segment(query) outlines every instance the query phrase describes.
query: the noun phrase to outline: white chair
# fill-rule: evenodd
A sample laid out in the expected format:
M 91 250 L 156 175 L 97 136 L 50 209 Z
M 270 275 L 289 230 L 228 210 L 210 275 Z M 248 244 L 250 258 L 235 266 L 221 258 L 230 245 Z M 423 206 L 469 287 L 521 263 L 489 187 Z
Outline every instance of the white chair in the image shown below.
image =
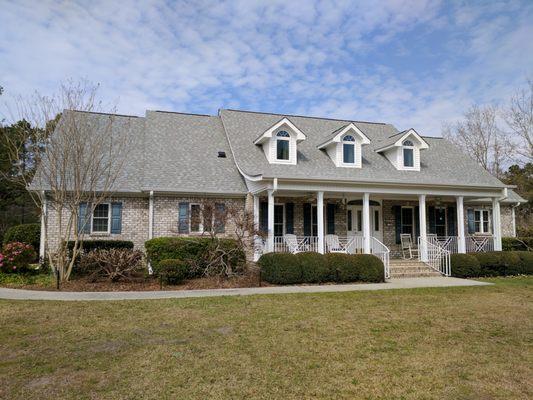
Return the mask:
M 299 243 L 296 235 L 292 234 L 284 234 L 283 239 L 287 248 L 289 252 L 295 254 L 301 252 L 303 252 L 307 250 L 305 242 L 305 240 L 301 240 Z
M 414 256 L 418 257 L 418 249 L 413 246 L 412 241 L 412 236 L 409 234 L 400 234 L 401 243 L 402 257 L 407 260 L 406 253 L 410 254 L 409 255 L 408 259 L 412 259 Z
M 348 253 L 347 248 L 347 243 L 346 245 L 342 245 L 339 239 L 339 235 L 329 234 L 325 235 L 326 251 L 332 253 Z

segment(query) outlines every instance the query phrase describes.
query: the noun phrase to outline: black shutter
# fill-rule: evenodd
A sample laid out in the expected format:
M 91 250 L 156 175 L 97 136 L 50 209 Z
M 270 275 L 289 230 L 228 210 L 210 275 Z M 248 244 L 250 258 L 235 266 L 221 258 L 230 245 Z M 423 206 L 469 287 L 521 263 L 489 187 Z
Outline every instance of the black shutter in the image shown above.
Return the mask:
M 121 232 L 122 222 L 122 203 L 112 203 L 111 206 L 111 233 L 114 234 L 120 234 Z
M 290 202 L 285 204 L 285 208 L 286 216 L 285 215 L 286 221 L 286 233 L 289 234 L 294 234 L 294 203 Z
M 401 237 L 400 237 L 402 229 L 401 224 L 401 206 L 392 206 L 394 217 L 395 215 L 395 236 L 396 244 L 400 244 L 401 242 Z
M 303 222 L 304 236 L 311 236 L 311 204 L 309 203 L 304 203 L 303 206 Z
M 435 208 L 434 206 L 430 206 L 428 207 L 429 227 L 429 233 L 434 234 L 436 234 L 436 219 Z
M 181 233 L 189 233 L 189 203 L 187 202 L 181 202 L 179 203 L 178 224 L 178 232 Z
M 336 205 L 332 203 L 328 203 L 326 206 L 327 224 L 327 228 L 326 233 L 329 234 L 335 234 L 335 211 Z
M 474 210 L 472 209 L 468 209 L 467 212 L 468 232 L 470 234 L 474 234 L 475 232 L 475 223 Z
M 216 233 L 224 233 L 225 231 L 226 209 L 225 203 L 215 203 L 215 214 L 214 218 L 215 230 Z
M 259 230 L 266 233 L 268 230 L 268 202 L 260 202 L 259 215 Z
M 448 236 L 457 236 L 456 214 L 456 210 L 454 206 L 449 206 L 447 209 L 447 232 Z
M 78 223 L 77 230 L 78 228 L 78 233 L 90 233 L 91 224 L 90 219 L 90 204 L 85 202 L 79 204 L 78 217 Z
M 414 213 L 415 213 L 414 217 L 415 229 L 415 243 L 420 234 L 420 229 L 419 212 L 419 208 L 417 205 L 414 209 Z

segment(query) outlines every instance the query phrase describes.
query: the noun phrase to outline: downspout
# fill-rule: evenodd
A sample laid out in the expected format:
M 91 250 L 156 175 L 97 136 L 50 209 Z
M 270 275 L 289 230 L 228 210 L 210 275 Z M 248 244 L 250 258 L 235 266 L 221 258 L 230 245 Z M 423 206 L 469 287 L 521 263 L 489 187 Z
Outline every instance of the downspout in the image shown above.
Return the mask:
M 149 197 L 149 217 L 148 238 L 150 241 L 153 237 L 153 230 L 154 210 L 154 192 L 150 190 Z M 148 264 L 148 270 L 149 274 L 153 274 L 153 270 L 151 265 L 149 261 Z
M 516 204 L 511 206 L 512 218 L 512 231 L 513 237 L 517 237 L 516 228 L 516 223 L 515 208 L 517 208 L 522 203 L 518 202 Z
M 46 254 L 45 255 L 46 248 L 45 243 L 46 245 L 46 237 L 47 231 L 46 227 L 47 225 L 46 221 L 47 213 L 47 206 L 46 195 L 44 191 L 42 191 L 41 196 L 42 207 L 41 212 L 41 221 L 40 234 L 39 257 L 39 261 L 41 264 L 44 263 Z

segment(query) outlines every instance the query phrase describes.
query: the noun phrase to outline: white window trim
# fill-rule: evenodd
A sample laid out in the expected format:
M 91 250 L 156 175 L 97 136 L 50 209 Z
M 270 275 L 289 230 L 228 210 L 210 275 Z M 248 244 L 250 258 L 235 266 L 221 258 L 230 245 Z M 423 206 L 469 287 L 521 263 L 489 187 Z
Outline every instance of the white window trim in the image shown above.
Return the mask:
M 278 133 L 285 130 L 282 129 L 277 132 L 276 131 L 275 142 L 275 159 L 276 163 L 291 164 L 294 162 L 291 159 L 291 147 L 292 137 L 291 137 L 289 132 L 285 131 L 289 134 L 289 137 L 278 137 L 277 134 Z M 277 152 L 278 148 L 278 141 L 284 141 L 288 142 L 288 158 L 286 159 L 279 159 L 278 156 Z
M 475 208 L 474 211 L 474 228 L 475 234 L 492 234 L 492 214 L 490 210 L 482 208 Z M 478 210 L 480 213 L 480 227 L 481 231 L 477 231 L 475 228 L 476 223 L 476 219 L 475 214 Z M 483 226 L 483 225 L 485 221 L 483 218 L 483 213 L 487 211 L 488 231 L 484 231 Z
M 96 208 L 95 206 L 93 210 L 92 209 L 91 218 L 91 226 L 90 230 L 92 235 L 109 235 L 111 232 L 111 203 L 105 202 L 106 203 L 101 203 L 97 205 L 107 205 L 108 207 L 108 214 L 107 218 L 108 222 L 107 227 L 107 231 L 94 231 L 93 229 L 94 215 L 94 211 Z M 98 219 L 102 219 L 104 218 L 100 218 Z
M 346 167 L 356 167 L 358 163 L 358 159 L 357 158 L 358 154 L 357 149 L 358 148 L 357 144 L 357 140 L 354 136 L 347 133 L 341 139 L 340 145 L 341 149 L 341 155 L 340 153 L 341 159 L 341 166 Z M 353 147 L 353 157 L 354 161 L 351 163 L 345 162 L 344 157 L 344 147 L 345 145 L 349 145 Z M 346 141 L 343 139 L 347 136 L 351 136 L 355 140 L 351 141 Z
M 417 166 L 416 165 L 416 146 L 403 146 L 402 144 L 401 149 L 401 154 L 402 168 L 405 170 L 418 170 Z M 404 150 L 408 149 L 406 150 L 412 150 L 412 152 L 413 166 L 406 166 L 405 163 L 405 157 Z

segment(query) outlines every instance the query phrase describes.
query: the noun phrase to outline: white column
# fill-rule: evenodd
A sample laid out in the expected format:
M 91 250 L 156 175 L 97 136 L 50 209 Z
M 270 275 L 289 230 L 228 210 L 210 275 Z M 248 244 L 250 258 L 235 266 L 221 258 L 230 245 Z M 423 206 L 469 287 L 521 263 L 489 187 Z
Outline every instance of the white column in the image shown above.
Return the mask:
M 274 199 L 273 190 L 268 190 L 268 222 L 267 227 L 268 231 L 267 246 L 269 252 L 274 251 Z
M 426 224 L 426 195 L 422 194 L 419 197 L 419 222 L 420 238 L 421 238 L 420 242 L 420 246 L 419 250 L 421 259 L 423 261 L 427 261 L 428 259 L 427 237 Z
M 45 258 L 45 252 L 46 234 L 47 234 L 46 230 L 47 220 L 46 222 L 47 207 L 47 203 L 46 198 L 43 192 L 41 202 L 42 200 L 41 220 L 40 235 L 39 254 L 39 258 L 40 262 L 44 262 Z
M 363 226 L 363 249 L 364 253 L 369 254 L 371 253 L 371 249 L 370 240 L 371 236 L 370 231 L 370 198 L 369 200 L 370 194 L 365 192 L 363 195 L 363 208 L 362 212 Z
M 516 231 L 516 221 L 515 208 L 518 206 L 513 206 L 511 207 L 512 217 L 512 236 L 515 237 L 517 236 Z
M 458 236 L 457 237 L 458 253 L 466 253 L 465 227 L 464 224 L 464 202 L 463 196 L 459 196 L 456 198 L 457 218 L 457 232 Z
M 154 213 L 154 195 L 153 191 L 150 191 L 149 196 L 149 221 L 148 238 L 151 239 L 153 238 L 153 233 Z
M 492 201 L 493 232 L 494 238 L 494 251 L 502 251 L 501 229 L 500 206 L 498 198 L 493 198 Z
M 317 218 L 318 252 L 320 253 L 324 253 L 324 216 L 323 212 L 324 204 L 323 205 L 324 193 L 320 190 L 317 194 Z
M 253 195 L 253 220 L 254 230 L 257 232 L 259 229 L 259 206 L 260 208 L 259 196 L 255 195 Z M 254 256 L 254 261 L 257 261 L 259 258 L 259 254 L 256 250 L 256 245 L 258 240 L 258 236 L 254 234 L 253 242 Z

